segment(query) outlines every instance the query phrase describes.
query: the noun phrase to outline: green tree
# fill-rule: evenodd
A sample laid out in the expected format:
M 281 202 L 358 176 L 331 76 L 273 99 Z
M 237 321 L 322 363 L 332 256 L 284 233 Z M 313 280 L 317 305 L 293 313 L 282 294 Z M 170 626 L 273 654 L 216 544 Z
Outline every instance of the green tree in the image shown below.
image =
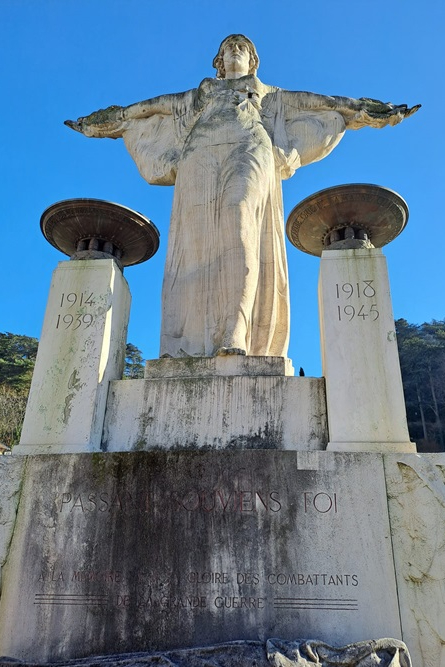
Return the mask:
M 7 333 L 0 333 L 0 385 L 6 384 L 9 387 L 21 391 L 29 391 L 31 379 L 37 353 L 38 343 L 37 339 L 22 335 L 18 335 L 6 332 Z
M 0 333 L 0 442 L 10 447 L 17 443 L 19 439 L 26 407 L 27 399 L 37 352 L 38 340 L 27 336 L 7 333 Z
M 396 323 L 401 369 L 404 388 L 408 422 L 411 438 L 417 442 L 419 451 L 445 451 L 445 321 L 434 321 L 417 325 L 409 324 L 406 320 L 400 319 Z
M 142 379 L 144 376 L 145 361 L 143 358 L 141 350 L 130 343 L 127 343 L 126 348 L 126 352 L 124 374 L 124 378 L 129 379 Z
M 22 391 L 18 391 L 6 385 L 0 385 L 0 443 L 11 447 L 19 441 L 27 402 L 27 393 Z

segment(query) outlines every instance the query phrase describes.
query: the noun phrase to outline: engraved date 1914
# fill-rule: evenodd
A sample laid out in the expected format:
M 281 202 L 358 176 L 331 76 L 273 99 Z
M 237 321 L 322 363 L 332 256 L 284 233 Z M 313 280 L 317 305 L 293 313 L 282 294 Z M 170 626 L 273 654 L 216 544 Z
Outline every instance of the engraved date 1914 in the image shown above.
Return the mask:
M 60 303 L 59 308 L 69 310 L 65 313 L 58 313 L 55 329 L 71 329 L 74 331 L 82 327 L 86 329 L 93 324 L 94 316 L 90 313 L 79 312 L 77 309 L 83 309 L 94 304 L 94 293 L 86 291 L 79 294 L 75 292 L 65 293 L 61 293 Z M 68 312 L 75 307 L 76 307 L 76 312 Z

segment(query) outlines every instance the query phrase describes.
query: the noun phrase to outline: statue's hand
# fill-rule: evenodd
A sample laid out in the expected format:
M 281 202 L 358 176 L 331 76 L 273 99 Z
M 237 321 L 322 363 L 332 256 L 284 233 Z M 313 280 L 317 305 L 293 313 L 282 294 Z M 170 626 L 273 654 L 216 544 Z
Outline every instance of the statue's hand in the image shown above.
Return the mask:
M 418 104 L 410 108 L 407 107 L 404 116 L 405 118 L 411 116 L 417 112 L 421 107 L 422 105 L 420 104 Z
M 401 121 L 417 112 L 421 105 L 416 105 L 410 109 L 406 104 L 400 105 L 396 105 L 389 103 L 384 103 L 378 100 L 367 98 L 361 98 L 355 101 L 358 105 L 357 111 L 353 117 L 347 119 L 347 127 L 350 129 L 359 129 L 366 126 L 377 128 L 381 128 L 388 125 L 393 126 L 401 122 Z
M 420 104 L 410 108 L 406 104 L 400 105 L 396 105 L 389 103 L 384 103 L 380 101 L 369 98 L 360 98 L 360 102 L 363 102 L 363 109 L 370 118 L 383 119 L 388 119 L 390 124 L 395 124 L 406 118 L 411 116 L 418 111 L 421 106 Z
M 89 137 L 97 137 L 114 136 L 119 127 L 124 119 L 124 108 L 119 106 L 114 105 L 105 109 L 101 109 L 85 117 L 79 117 L 76 121 L 67 120 L 63 123 L 72 129 L 81 133 Z
M 66 120 L 65 119 L 64 124 L 74 130 L 82 133 L 83 132 L 81 123 L 80 122 L 80 118 L 78 121 Z

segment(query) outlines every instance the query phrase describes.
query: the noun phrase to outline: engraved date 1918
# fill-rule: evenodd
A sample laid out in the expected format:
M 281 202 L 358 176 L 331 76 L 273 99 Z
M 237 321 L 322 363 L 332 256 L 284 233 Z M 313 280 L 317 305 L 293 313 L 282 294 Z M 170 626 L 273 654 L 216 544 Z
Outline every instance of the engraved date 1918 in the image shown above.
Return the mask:
M 351 321 L 355 318 L 361 318 L 363 322 L 368 318 L 372 321 L 376 321 L 380 314 L 376 303 L 370 303 L 376 296 L 376 291 L 373 285 L 374 280 L 365 280 L 354 283 L 345 282 L 341 284 L 337 283 L 335 286 L 337 299 L 347 301 L 353 298 L 358 301 L 353 306 L 351 302 L 337 306 L 338 321 Z

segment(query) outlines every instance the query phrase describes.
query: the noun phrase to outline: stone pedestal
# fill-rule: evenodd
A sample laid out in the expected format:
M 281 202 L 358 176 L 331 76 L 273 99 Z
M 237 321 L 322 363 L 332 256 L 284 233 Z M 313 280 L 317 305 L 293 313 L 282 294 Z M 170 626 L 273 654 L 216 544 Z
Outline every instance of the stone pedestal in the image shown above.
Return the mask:
M 68 453 L 97 451 L 100 447 L 109 382 L 122 377 L 125 355 L 126 336 L 131 298 L 127 283 L 113 259 L 60 262 L 53 276 L 20 444 L 14 448 L 14 454 Z
M 445 454 L 370 454 L 319 452 L 237 451 L 211 452 L 188 451 L 25 457 L 0 457 L 0 563 L 4 565 L 0 607 L 0 653 L 30 663 L 72 659 L 83 656 L 212 644 L 231 640 L 262 641 L 271 636 L 291 639 L 317 637 L 335 645 L 391 635 L 406 641 L 416 667 L 439 667 L 445 659 L 444 592 L 445 588 Z
M 290 360 L 280 357 L 252 357 L 235 355 L 214 358 L 157 359 L 147 362 L 144 380 L 115 381 L 111 383 L 104 426 L 102 450 L 111 452 L 159 449 L 255 449 L 324 450 L 328 440 L 324 378 L 294 377 Z
M 159 359 L 148 362 L 144 380 L 121 380 L 130 297 L 125 280 L 113 259 L 63 262 L 55 271 L 20 445 L 12 454 L 44 454 L 0 461 L 0 564 L 3 568 L 0 608 L 0 654 L 30 663 L 64 661 L 102 654 L 120 662 L 123 653 L 183 649 L 231 642 L 241 653 L 220 664 L 264 664 L 259 642 L 275 637 L 267 646 L 288 646 L 287 641 L 313 638 L 337 646 L 386 637 L 404 638 L 418 667 L 445 666 L 444 585 L 445 455 L 418 456 L 409 440 L 385 259 L 380 250 L 369 249 L 368 231 L 376 245 L 384 245 L 406 225 L 407 206 L 389 191 L 361 185 L 328 193 L 296 210 L 290 234 L 301 249 L 321 255 L 320 306 L 324 378 L 294 377 L 290 360 L 283 358 L 232 356 L 212 358 Z M 141 222 L 123 211 L 124 220 L 136 222 L 119 244 L 114 231 L 126 230 L 111 217 L 99 233 L 91 223 L 91 213 L 116 213 L 114 205 L 78 200 L 51 208 L 45 229 L 48 240 L 70 254 L 86 243 L 119 253 L 123 263 L 133 263 L 157 247 L 149 224 L 144 250 L 132 235 Z M 400 645 L 375 642 L 393 665 Z M 268 651 L 271 664 L 296 662 L 294 644 L 289 659 Z M 88 234 L 80 235 L 76 227 L 82 209 Z M 198 651 L 206 665 L 215 661 L 209 648 Z M 170 665 L 175 661 L 157 654 L 152 660 Z M 54 228 L 62 240 L 54 241 Z
M 380 249 L 359 249 L 355 250 L 328 250 L 323 252 L 320 267 L 319 293 L 323 372 L 326 382 L 326 394 L 329 430 L 328 450 L 342 451 L 393 452 L 414 452 L 416 447 L 409 440 L 394 321 L 392 311 L 386 261 Z
M 35 662 L 49 662 L 82 656 L 207 645 L 234 640 L 317 638 L 335 645 L 387 636 L 402 638 L 386 499 L 383 456 L 321 452 L 227 451 L 152 452 L 29 457 L 15 531 L 6 569 L 0 607 L 0 654 Z

